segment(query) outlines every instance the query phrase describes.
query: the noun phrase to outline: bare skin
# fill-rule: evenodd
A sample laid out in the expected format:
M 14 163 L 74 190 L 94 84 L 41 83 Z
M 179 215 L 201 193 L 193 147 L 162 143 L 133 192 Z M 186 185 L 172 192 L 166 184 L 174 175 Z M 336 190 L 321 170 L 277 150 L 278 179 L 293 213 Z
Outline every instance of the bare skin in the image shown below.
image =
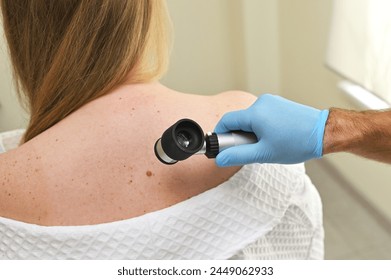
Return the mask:
M 387 163 L 391 163 L 391 111 L 363 111 L 361 112 L 332 108 L 327 121 L 325 131 L 323 152 L 326 154 L 337 152 L 348 152 L 371 159 Z
M 80 225 L 95 224 L 127 219 L 165 208 L 199 194 L 220 184 L 237 172 L 239 168 L 217 168 L 213 160 L 209 160 L 204 156 L 196 156 L 172 166 L 167 166 L 159 162 L 154 155 L 153 146 L 164 130 L 181 118 L 191 118 L 198 122 L 205 131 L 212 131 L 215 125 L 225 112 L 246 108 L 254 102 L 255 96 L 241 92 L 228 92 L 214 96 L 202 96 L 178 93 L 157 83 L 146 84 L 121 86 L 111 93 L 88 104 L 43 133 L 16 149 L 0 155 L 0 216 L 25 222 L 48 226 L 59 225 Z

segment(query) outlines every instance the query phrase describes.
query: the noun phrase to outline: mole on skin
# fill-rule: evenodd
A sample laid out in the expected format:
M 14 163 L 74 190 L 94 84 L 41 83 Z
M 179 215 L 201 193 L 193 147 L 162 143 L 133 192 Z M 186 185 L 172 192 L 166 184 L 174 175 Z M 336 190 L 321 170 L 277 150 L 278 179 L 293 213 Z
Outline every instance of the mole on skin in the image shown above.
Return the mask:
M 152 172 L 148 170 L 146 173 L 147 176 L 150 177 L 152 176 Z

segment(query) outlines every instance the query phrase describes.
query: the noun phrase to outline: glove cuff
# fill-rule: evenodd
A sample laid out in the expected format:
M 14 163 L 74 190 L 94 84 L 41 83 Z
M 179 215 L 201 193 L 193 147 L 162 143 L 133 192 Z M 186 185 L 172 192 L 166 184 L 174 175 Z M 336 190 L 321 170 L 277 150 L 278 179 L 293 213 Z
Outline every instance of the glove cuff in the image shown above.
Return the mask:
M 316 158 L 321 158 L 323 155 L 323 141 L 325 130 L 326 123 L 329 115 L 329 110 L 322 110 L 320 113 L 316 126 L 317 140 L 317 147 L 315 153 Z

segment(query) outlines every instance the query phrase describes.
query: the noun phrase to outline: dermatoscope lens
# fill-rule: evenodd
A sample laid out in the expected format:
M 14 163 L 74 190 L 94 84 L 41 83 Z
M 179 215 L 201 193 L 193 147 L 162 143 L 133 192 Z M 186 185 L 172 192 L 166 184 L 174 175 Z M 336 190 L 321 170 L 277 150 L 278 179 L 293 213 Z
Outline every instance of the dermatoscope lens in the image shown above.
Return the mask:
M 192 139 L 190 134 L 188 132 L 184 131 L 181 131 L 177 133 L 177 140 L 180 145 L 184 148 L 188 148 Z
M 154 148 L 155 154 L 160 161 L 166 164 L 173 164 L 178 161 L 183 160 L 198 152 L 203 148 L 205 140 L 204 134 L 200 126 L 195 122 L 189 119 L 181 119 L 165 131 L 160 139 L 158 139 L 156 143 Z

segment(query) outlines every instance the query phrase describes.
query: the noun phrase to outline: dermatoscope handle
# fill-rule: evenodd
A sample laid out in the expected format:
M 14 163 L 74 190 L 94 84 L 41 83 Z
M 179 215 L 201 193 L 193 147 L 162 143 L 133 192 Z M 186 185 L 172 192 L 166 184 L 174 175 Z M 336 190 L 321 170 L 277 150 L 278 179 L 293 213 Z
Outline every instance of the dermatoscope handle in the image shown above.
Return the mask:
M 230 147 L 247 144 L 257 143 L 258 139 L 254 133 L 239 131 L 234 131 L 227 133 L 217 134 L 213 132 L 208 132 L 205 137 L 205 144 L 203 148 L 197 154 L 205 154 L 209 158 L 215 158 L 218 153 Z

